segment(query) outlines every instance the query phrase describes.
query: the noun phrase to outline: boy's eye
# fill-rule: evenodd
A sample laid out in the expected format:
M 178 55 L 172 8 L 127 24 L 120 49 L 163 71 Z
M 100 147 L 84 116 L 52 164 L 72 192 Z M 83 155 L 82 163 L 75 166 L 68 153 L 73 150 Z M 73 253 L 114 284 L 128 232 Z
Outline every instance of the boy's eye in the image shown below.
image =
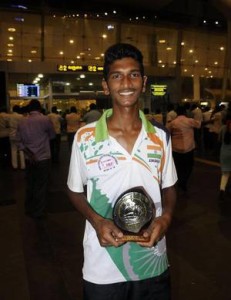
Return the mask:
M 130 76 L 132 77 L 130 78 L 136 78 L 141 76 L 140 72 L 132 72 Z
M 117 73 L 115 73 L 111 75 L 111 79 L 117 79 L 121 78 L 121 74 Z

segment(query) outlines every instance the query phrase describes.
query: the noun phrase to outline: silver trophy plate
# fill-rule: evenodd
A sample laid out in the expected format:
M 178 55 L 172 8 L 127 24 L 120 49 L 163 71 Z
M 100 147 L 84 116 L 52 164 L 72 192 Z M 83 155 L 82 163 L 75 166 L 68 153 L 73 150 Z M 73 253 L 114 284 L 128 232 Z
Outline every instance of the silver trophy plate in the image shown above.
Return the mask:
M 126 191 L 118 198 L 115 204 L 113 211 L 113 218 L 116 225 L 126 232 L 134 234 L 138 234 L 145 225 L 150 222 L 153 217 L 154 213 L 154 204 L 152 200 L 142 187 L 137 187 Z

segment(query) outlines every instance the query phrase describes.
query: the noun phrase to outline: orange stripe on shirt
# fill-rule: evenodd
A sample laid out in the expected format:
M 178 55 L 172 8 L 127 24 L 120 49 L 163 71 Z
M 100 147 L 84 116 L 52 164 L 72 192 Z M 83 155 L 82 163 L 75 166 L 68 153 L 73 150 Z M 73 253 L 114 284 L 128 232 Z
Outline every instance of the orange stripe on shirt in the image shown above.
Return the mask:
M 93 127 L 89 127 L 91 128 L 84 128 L 80 129 L 79 133 L 78 131 L 77 141 L 80 142 L 81 138 L 84 134 L 89 133 L 89 136 L 87 136 L 86 141 L 89 140 L 90 137 L 94 136 L 95 132 L 95 128 Z
M 159 150 L 160 151 L 161 150 L 161 146 L 153 145 L 147 145 L 147 149 L 150 150 Z
M 86 164 L 89 165 L 97 162 L 99 160 L 95 159 L 92 159 L 88 161 L 87 160 Z

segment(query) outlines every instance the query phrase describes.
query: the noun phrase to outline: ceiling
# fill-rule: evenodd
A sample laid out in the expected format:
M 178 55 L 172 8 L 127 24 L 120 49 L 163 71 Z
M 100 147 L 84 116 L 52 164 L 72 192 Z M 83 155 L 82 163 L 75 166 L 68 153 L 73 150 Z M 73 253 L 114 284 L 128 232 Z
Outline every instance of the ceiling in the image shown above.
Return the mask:
M 176 25 L 197 27 L 199 30 L 202 25 L 201 21 L 204 18 L 214 19 L 218 18 L 226 22 L 227 14 L 224 14 L 224 3 L 226 0 L 148 0 L 142 0 L 142 5 L 140 0 L 79 0 L 73 3 L 72 1 L 46 0 L 13 0 L 9 1 L 1 0 L 0 9 L 14 11 L 18 11 L 19 5 L 27 7 L 29 12 L 33 13 L 34 12 L 42 11 L 47 14 L 51 14 L 55 11 L 60 12 L 64 14 L 70 12 L 95 12 L 115 9 L 122 20 L 128 16 L 132 15 L 135 16 L 143 12 L 152 17 L 158 14 L 158 18 L 164 23 L 168 24 L 173 21 Z M 47 83 L 48 77 L 59 85 L 66 85 L 67 82 L 72 82 L 72 86 L 76 86 L 76 89 L 83 91 L 87 89 L 101 90 L 101 75 L 92 74 L 88 74 L 86 79 L 80 79 L 78 74 L 51 74 L 46 75 L 43 81 Z M 34 78 L 37 74 L 32 73 L 16 73 L 9 76 L 9 85 L 15 85 L 20 82 L 32 82 Z M 26 43 L 30 44 L 34 41 L 32 36 Z M 89 86 L 89 82 L 93 82 L 93 86 Z M 226 12 L 230 11 L 226 5 Z M 211 28 L 212 31 L 217 29 Z M 226 28 L 221 29 L 226 31 Z

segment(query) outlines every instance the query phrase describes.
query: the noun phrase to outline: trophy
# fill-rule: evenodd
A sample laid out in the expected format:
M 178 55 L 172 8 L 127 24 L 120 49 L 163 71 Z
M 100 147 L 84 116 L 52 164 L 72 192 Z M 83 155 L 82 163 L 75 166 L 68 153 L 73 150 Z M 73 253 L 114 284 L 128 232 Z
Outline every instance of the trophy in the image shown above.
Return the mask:
M 155 207 L 153 202 L 149 195 L 145 191 L 143 187 L 135 187 L 128 190 L 121 194 L 116 201 L 113 210 L 113 219 L 115 224 L 123 231 L 124 235 L 122 239 L 124 241 L 145 241 L 149 240 L 142 235 L 144 229 L 149 225 L 155 214 Z

